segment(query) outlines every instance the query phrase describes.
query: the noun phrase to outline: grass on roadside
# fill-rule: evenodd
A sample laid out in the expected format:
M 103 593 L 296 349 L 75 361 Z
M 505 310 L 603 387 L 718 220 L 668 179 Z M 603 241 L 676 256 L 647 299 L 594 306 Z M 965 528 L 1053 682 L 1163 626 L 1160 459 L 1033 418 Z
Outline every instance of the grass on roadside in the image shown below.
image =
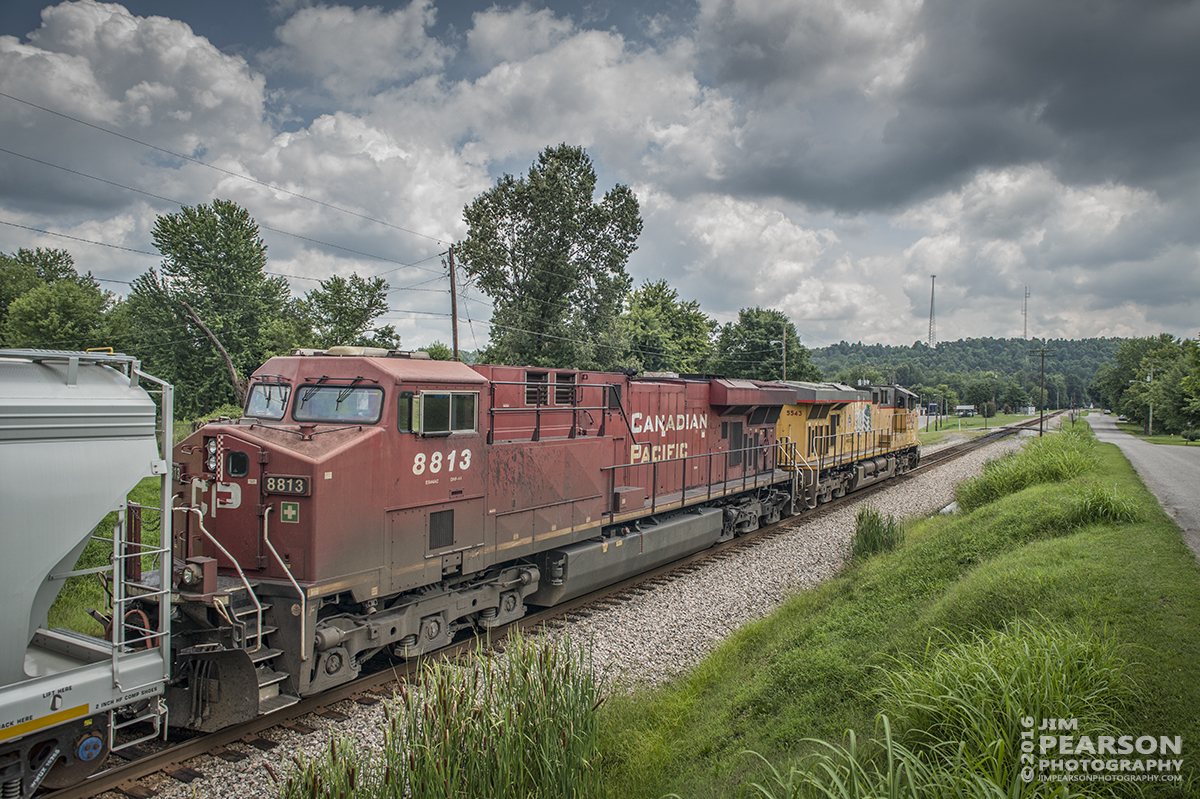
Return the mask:
M 1200 446 L 1200 441 L 1189 441 L 1185 435 L 1179 435 L 1161 432 L 1161 427 L 1156 426 L 1156 431 L 1153 436 L 1146 435 L 1144 425 L 1131 421 L 1119 421 L 1115 424 L 1119 430 L 1148 443 L 1163 445 L 1194 446 Z
M 850 730 L 860 744 L 875 734 L 880 712 L 886 710 L 907 727 L 904 709 L 881 698 L 896 674 L 932 670 L 945 653 L 975 647 L 998 632 L 1016 635 L 1014 646 L 1028 646 L 1034 628 L 1112 643 L 1111 656 L 1122 661 L 1120 681 L 1137 695 L 1112 700 L 1113 708 L 1123 708 L 1122 734 L 1182 736 L 1184 741 L 1200 741 L 1200 653 L 1200 569 L 1178 532 L 1114 446 L 1080 444 L 1067 435 L 1049 436 L 1067 450 L 1089 449 L 1086 467 L 999 497 L 978 510 L 906 524 L 906 542 L 894 552 L 853 563 L 841 577 L 790 599 L 775 615 L 740 629 L 694 671 L 666 688 L 613 699 L 605 710 L 604 765 L 608 797 L 656 799 L 671 792 L 683 797 L 734 797 L 755 782 L 784 797 L 790 766 L 824 754 Z M 1175 797 L 1195 788 L 1199 764 L 1193 757 L 1184 763 L 1191 784 L 1154 786 L 1155 796 Z M 1067 716 L 1085 713 L 1083 690 L 1069 687 Z M 916 750 L 916 745 L 893 730 L 894 743 Z M 990 701 L 1011 699 L 1011 692 L 996 691 Z M 759 752 L 774 768 L 742 753 Z M 1048 672 L 1058 678 L 1068 671 L 1061 666 Z

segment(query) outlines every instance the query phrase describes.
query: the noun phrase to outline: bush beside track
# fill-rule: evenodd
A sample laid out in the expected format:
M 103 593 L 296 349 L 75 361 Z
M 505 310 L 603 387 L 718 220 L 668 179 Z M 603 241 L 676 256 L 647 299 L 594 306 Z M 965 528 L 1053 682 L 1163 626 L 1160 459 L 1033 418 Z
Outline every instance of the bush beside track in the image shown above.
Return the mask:
M 1182 783 L 1070 783 L 1070 792 L 1086 795 L 1196 796 L 1200 788 L 1200 570 L 1173 524 L 1115 447 L 1097 444 L 1086 429 L 1052 436 L 994 468 L 959 493 L 975 510 L 905 525 L 905 543 L 894 552 L 865 559 L 817 590 L 794 597 L 776 615 L 740 630 L 694 672 L 666 689 L 615 698 L 605 706 L 601 767 L 610 797 L 858 796 L 873 795 L 1035 795 L 1013 778 L 1018 759 L 1012 726 L 1022 715 L 1079 720 L 1080 729 L 1067 735 L 1181 736 Z M 935 714 L 917 688 L 933 686 L 952 700 Z M 1063 783 L 1035 784 L 1038 796 L 1067 795 Z M 885 780 L 891 764 L 895 793 L 871 776 L 873 769 Z M 862 790 L 842 789 L 836 780 L 859 780 Z M 1004 737 L 1004 752 L 986 750 Z M 937 746 L 955 737 L 965 746 Z

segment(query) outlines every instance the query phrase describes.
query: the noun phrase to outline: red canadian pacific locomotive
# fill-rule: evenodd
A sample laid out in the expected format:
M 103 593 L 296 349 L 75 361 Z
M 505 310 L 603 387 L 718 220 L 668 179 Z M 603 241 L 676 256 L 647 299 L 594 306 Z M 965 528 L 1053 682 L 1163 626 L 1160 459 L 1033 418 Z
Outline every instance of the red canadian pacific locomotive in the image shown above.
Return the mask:
M 620 374 L 526 367 L 470 366 L 403 353 L 338 348 L 271 359 L 250 380 L 245 418 L 208 424 L 177 447 L 175 459 L 173 673 L 167 692 L 170 724 L 208 731 L 281 707 L 355 677 L 366 660 L 385 649 L 406 657 L 444 646 L 459 630 L 492 628 L 522 617 L 528 605 L 549 606 L 701 549 L 916 464 L 914 396 L 896 387 L 867 389 L 659 375 L 636 379 Z M 776 441 L 777 424 L 787 409 L 788 440 Z M 871 408 L 879 420 L 886 406 L 886 431 L 871 429 Z

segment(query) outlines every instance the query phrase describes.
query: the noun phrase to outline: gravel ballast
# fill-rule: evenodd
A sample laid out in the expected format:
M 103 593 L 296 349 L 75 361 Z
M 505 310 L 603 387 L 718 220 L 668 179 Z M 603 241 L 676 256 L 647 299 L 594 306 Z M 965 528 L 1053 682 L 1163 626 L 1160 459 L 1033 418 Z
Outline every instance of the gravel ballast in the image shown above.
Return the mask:
M 677 575 L 620 603 L 589 606 L 587 618 L 574 618 L 550 635 L 569 634 L 575 641 L 592 641 L 594 664 L 609 688 L 618 690 L 638 685 L 657 685 L 688 670 L 714 650 L 729 633 L 749 621 L 767 616 L 791 593 L 815 586 L 840 572 L 849 551 L 858 503 L 851 503 L 812 521 L 798 518 L 794 527 L 749 547 L 706 562 L 686 574 Z M 273 797 L 275 793 L 266 766 L 282 779 L 293 756 L 301 752 L 310 757 L 327 748 L 333 735 L 353 736 L 365 748 L 378 747 L 382 741 L 383 703 L 367 707 L 348 700 L 333 707 L 351 718 L 336 722 L 312 714 L 295 721 L 317 730 L 307 735 L 275 727 L 263 735 L 279 745 L 266 753 L 246 743 L 229 747 L 249 756 L 236 764 L 207 755 L 186 764 L 205 776 L 185 785 L 163 774 L 141 781 L 165 799 Z M 1012 437 L 873 494 L 869 501 L 883 513 L 902 519 L 933 515 L 953 501 L 956 484 L 981 472 L 984 463 L 1020 446 L 1019 440 Z

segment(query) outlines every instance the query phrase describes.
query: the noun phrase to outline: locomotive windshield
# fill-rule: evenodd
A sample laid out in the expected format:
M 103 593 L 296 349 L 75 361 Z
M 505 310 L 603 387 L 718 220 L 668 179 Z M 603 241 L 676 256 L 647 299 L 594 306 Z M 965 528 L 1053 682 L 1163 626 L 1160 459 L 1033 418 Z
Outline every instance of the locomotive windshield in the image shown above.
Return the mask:
M 292 413 L 293 420 L 301 422 L 315 422 L 373 424 L 379 421 L 382 409 L 383 389 L 378 387 L 359 387 L 324 385 L 300 386 Z
M 246 409 L 245 416 L 278 421 L 283 418 L 291 387 L 282 383 L 256 383 L 251 387 Z

